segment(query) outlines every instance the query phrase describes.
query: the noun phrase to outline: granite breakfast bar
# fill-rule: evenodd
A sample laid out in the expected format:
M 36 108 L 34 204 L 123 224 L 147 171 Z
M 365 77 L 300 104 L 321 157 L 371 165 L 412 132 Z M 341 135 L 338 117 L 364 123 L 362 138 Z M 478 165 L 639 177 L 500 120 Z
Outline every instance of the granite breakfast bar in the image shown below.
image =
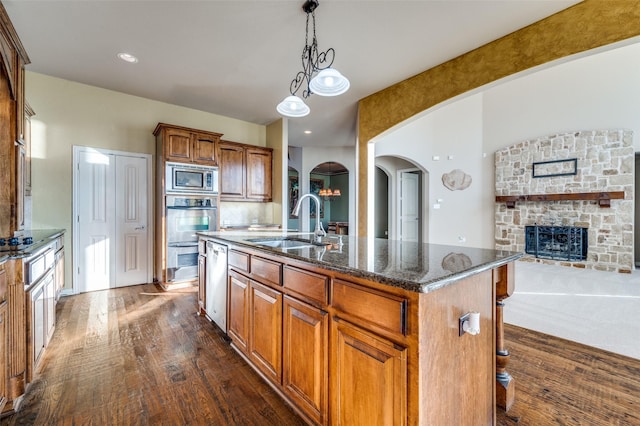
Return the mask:
M 508 407 L 513 399 L 513 384 L 505 368 L 509 353 L 503 348 L 501 303 L 513 290 L 514 263 L 522 254 L 483 249 L 338 236 L 323 239 L 321 244 L 311 243 L 307 233 L 200 233 L 201 241 L 211 240 L 228 247 L 227 330 L 233 346 L 264 379 L 310 424 L 430 424 L 493 425 L 496 420 L 496 404 Z M 476 318 L 478 331 L 463 322 L 472 317 Z M 206 277 L 200 286 L 207 287 Z

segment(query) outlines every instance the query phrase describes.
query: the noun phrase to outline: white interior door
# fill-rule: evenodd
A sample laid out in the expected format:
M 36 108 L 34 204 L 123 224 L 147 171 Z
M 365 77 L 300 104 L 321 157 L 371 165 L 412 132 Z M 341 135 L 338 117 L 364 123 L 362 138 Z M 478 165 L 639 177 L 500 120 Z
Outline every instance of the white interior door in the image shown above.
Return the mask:
M 112 256 L 113 238 L 115 234 L 115 211 L 113 207 L 115 170 L 113 166 L 114 157 L 93 151 L 80 151 L 77 169 L 77 190 L 75 195 L 77 208 L 77 250 L 79 261 L 76 270 L 80 292 L 99 290 L 110 288 L 113 275 Z
M 146 155 L 137 156 L 74 146 L 74 155 L 77 165 L 74 171 L 74 213 L 77 217 L 74 232 L 75 288 L 80 292 L 92 291 L 144 283 L 150 281 L 151 249 L 149 226 L 149 166 L 150 156 Z
M 419 182 L 420 174 L 415 172 L 407 172 L 401 171 L 399 174 L 400 193 L 399 206 L 399 232 L 401 240 L 405 241 L 420 242 L 420 187 Z
M 117 156 L 116 161 L 115 185 L 116 205 L 115 262 L 115 286 L 118 287 L 139 284 L 147 282 L 148 269 L 147 254 L 150 250 L 148 243 L 147 219 L 148 215 L 147 194 L 147 170 L 145 158 Z

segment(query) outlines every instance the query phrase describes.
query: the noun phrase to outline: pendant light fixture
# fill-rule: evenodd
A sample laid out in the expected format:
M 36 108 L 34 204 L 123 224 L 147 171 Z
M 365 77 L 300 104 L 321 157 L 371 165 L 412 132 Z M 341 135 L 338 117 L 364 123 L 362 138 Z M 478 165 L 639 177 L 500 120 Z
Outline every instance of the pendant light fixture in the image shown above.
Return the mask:
M 315 28 L 315 10 L 319 4 L 318 0 L 306 0 L 302 7 L 306 15 L 306 27 L 305 46 L 302 53 L 302 70 L 297 73 L 290 85 L 290 94 L 277 107 L 277 111 L 282 115 L 289 117 L 303 117 L 309 114 L 310 108 L 304 103 L 303 99 L 296 95 L 299 89 L 303 88 L 302 95 L 305 99 L 314 93 L 323 96 L 336 96 L 346 92 L 350 86 L 350 81 L 338 71 L 332 67 L 335 55 L 334 49 L 330 48 L 323 52 L 319 52 L 318 47 Z M 310 33 L 310 20 L 312 25 L 312 39 L 309 43 Z

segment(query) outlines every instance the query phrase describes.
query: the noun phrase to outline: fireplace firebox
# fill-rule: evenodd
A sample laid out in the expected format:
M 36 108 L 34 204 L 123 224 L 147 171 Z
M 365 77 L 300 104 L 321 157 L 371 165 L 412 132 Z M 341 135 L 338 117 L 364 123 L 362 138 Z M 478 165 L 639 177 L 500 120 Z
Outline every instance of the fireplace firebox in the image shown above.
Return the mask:
M 535 226 L 525 226 L 525 252 L 539 258 L 574 261 L 586 260 L 588 248 L 588 228 L 564 226 Z

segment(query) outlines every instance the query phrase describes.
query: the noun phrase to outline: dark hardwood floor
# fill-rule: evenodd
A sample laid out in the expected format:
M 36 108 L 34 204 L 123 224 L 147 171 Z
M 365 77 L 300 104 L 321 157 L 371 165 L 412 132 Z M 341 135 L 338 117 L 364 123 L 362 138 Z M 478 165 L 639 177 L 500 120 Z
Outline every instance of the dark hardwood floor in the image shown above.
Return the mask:
M 300 425 L 304 424 L 270 387 L 238 356 L 215 326 L 203 317 L 196 315 L 196 288 L 164 292 L 150 284 L 61 298 L 58 307 L 58 321 L 53 339 L 42 360 L 39 376 L 30 386 L 20 412 L 1 422 L 10 425 L 53 425 L 57 424 L 94 425 L 162 424 L 167 425 Z
M 508 413 L 500 413 L 497 425 L 545 425 L 608 426 L 619 425 L 640 426 L 640 360 L 612 353 L 511 325 L 505 325 L 507 347 L 511 353 L 511 360 L 508 369 L 516 381 L 516 396 L 514 404 Z
M 302 421 L 230 347 L 224 335 L 206 319 L 195 314 L 196 298 L 195 288 L 163 292 L 154 285 L 143 285 L 62 298 L 58 306 L 58 325 L 51 344 L 43 358 L 38 375 L 29 388 L 20 412 L 1 421 L 1 425 L 89 425 L 161 424 L 166 425 L 302 425 Z M 498 412 L 497 425 L 640 425 L 640 361 L 613 354 L 512 326 L 506 326 L 507 346 L 513 355 L 508 368 L 516 380 L 516 402 L 508 413 Z

